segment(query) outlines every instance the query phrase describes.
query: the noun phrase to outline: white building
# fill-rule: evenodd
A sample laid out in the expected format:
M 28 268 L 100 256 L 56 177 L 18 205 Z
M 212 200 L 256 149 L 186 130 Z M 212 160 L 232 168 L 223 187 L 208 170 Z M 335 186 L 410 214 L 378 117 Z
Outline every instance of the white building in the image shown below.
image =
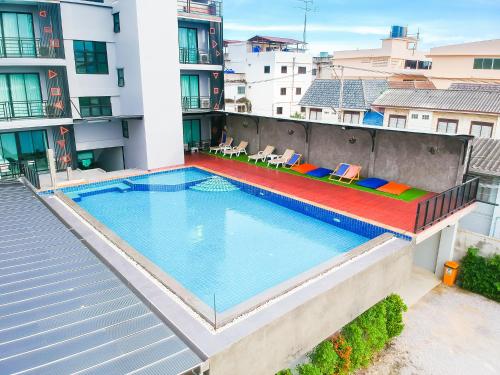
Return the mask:
M 234 92 L 234 82 L 231 82 L 231 73 L 244 75 L 245 89 L 240 85 L 235 86 L 239 93 L 245 93 L 247 109 L 250 109 L 252 113 L 270 116 L 280 116 L 287 117 L 303 115 L 299 103 L 312 81 L 313 60 L 312 56 L 306 53 L 300 41 L 282 38 L 262 36 L 256 36 L 246 41 L 241 42 L 231 41 L 225 43 L 225 64 L 228 77 L 225 82 L 227 97 L 232 100 L 231 92 Z M 235 106 L 237 110 L 242 107 Z
M 34 162 L 39 171 L 47 170 L 46 149 L 51 148 L 55 150 L 57 168 L 101 168 L 107 170 L 130 168 L 151 169 L 184 163 L 183 130 L 198 125 L 199 133 L 210 139 L 209 125 L 201 115 L 186 117 L 183 125 L 183 112 L 201 114 L 217 108 L 222 96 L 222 55 L 220 2 L 214 0 L 195 6 L 186 1 L 150 2 L 131 0 L 69 1 L 7 1 L 0 4 L 0 19 L 3 29 L 0 51 L 0 82 L 2 86 L 0 102 L 0 163 Z M 185 50 L 178 44 L 186 41 L 181 31 L 184 26 L 196 32 L 196 50 Z M 185 83 L 186 79 L 191 80 L 188 93 L 181 90 L 181 81 Z M 180 79 L 171 72 L 179 72 L 190 77 Z M 187 125 L 185 120 L 192 118 L 199 121 Z M 158 25 L 162 25 L 162 32 L 158 34 Z

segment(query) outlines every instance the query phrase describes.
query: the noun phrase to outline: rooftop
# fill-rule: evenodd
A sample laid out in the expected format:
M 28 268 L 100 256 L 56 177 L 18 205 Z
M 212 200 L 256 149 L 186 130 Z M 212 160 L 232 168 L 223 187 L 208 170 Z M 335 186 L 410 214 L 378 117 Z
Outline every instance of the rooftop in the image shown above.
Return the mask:
M 387 80 L 361 80 L 345 80 L 344 82 L 342 107 L 346 109 L 352 109 L 365 110 L 370 108 L 372 102 L 385 90 L 389 87 Z M 340 105 L 339 101 L 341 88 L 341 81 L 337 79 L 335 80 L 328 80 L 316 79 L 304 95 L 300 102 L 300 106 L 338 108 Z
M 500 177 L 500 140 L 484 138 L 479 138 L 474 140 L 473 145 L 473 151 L 470 164 L 470 171 L 477 174 Z
M 449 89 L 452 90 L 461 90 L 482 91 L 487 91 L 500 92 L 500 84 L 485 84 L 463 83 L 452 83 Z
M 492 114 L 500 114 L 500 92 L 463 90 L 438 90 L 416 89 L 389 89 L 373 102 L 373 106 L 384 107 L 419 108 L 433 110 L 469 112 Z
M 488 56 L 492 55 L 496 56 L 500 56 L 500 39 L 493 39 L 491 40 L 487 40 L 465 43 L 443 46 L 431 48 L 430 53 L 427 54 L 428 57 L 444 55 L 454 56 L 467 56 L 484 55 Z

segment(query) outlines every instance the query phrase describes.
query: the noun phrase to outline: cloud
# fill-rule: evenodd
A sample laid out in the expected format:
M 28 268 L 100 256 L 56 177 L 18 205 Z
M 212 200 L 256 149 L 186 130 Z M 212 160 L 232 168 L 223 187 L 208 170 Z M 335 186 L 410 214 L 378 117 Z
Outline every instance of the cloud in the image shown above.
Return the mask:
M 311 24 L 307 27 L 308 32 L 334 32 L 349 33 L 363 35 L 378 35 L 382 36 L 387 34 L 388 30 L 387 26 L 380 27 L 374 26 L 341 26 L 317 24 Z M 244 31 L 248 32 L 252 31 L 257 32 L 303 32 L 303 24 L 270 25 L 251 25 L 228 22 L 224 23 L 224 29 L 230 31 Z

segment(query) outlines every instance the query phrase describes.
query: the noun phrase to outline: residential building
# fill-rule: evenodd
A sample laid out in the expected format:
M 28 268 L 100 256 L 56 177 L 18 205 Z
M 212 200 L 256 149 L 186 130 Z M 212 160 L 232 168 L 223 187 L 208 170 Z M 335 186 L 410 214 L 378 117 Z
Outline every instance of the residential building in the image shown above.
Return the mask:
M 240 112 L 240 113 L 252 111 L 251 104 L 247 98 L 247 84 L 245 74 L 241 73 L 235 73 L 232 71 L 225 70 L 224 81 L 225 110 L 232 112 Z
M 246 83 L 245 94 L 247 110 L 251 109 L 252 113 L 284 117 L 301 116 L 299 103 L 313 80 L 313 57 L 307 53 L 302 43 L 298 40 L 266 36 L 256 36 L 246 41 L 225 41 L 225 66 L 231 73 L 241 75 Z M 230 91 L 233 84 L 229 75 L 226 81 L 227 90 Z M 240 84 L 238 90 L 243 90 Z
M 389 79 L 397 81 L 427 81 L 426 76 L 432 67 L 432 62 L 424 53 L 418 49 L 419 39 L 419 35 L 413 36 L 409 35 L 406 27 L 397 26 L 393 26 L 388 37 L 383 39 L 381 47 L 373 49 L 358 49 L 354 50 L 334 51 L 331 63 L 336 66 L 344 66 L 343 71 L 339 68 L 333 69 L 323 65 L 318 78 L 326 79 L 339 78 L 342 74 L 343 78 L 352 79 Z
M 483 138 L 500 138 L 499 128 L 500 124 L 500 91 L 492 91 L 488 89 L 474 88 L 473 89 L 443 90 L 389 89 L 373 102 L 373 109 L 384 114 L 384 126 L 395 128 L 404 128 L 417 131 L 436 132 L 451 134 L 465 134 Z
M 382 116 L 378 113 L 371 110 L 371 104 L 380 94 L 389 88 L 387 80 L 380 79 L 364 80 L 334 80 L 316 79 L 299 103 L 301 107 L 306 119 L 313 120 L 331 122 L 338 122 L 354 124 L 359 124 L 382 125 Z
M 0 20 L 3 29 L 0 51 L 0 84 L 3 88 L 0 100 L 0 163 L 30 162 L 41 172 L 48 169 L 46 149 L 54 149 L 58 171 L 68 168 L 99 168 L 110 171 L 128 168 L 154 169 L 184 163 L 183 143 L 191 143 L 210 138 L 210 121 L 203 118 L 203 113 L 218 109 L 223 104 L 222 51 L 222 22 L 220 1 L 214 0 L 199 4 L 181 0 L 152 5 L 136 1 L 5 1 L 0 6 Z M 164 25 L 164 33 L 158 34 L 155 30 L 158 24 Z M 180 72 L 178 79 L 172 79 L 171 72 Z M 159 49 L 159 44 L 172 47 Z M 92 28 L 87 24 L 92 19 Z
M 438 89 L 448 89 L 452 83 L 469 83 L 496 84 L 500 83 L 500 39 L 494 39 L 475 42 L 450 45 L 432 48 L 426 57 L 432 59 L 432 70 L 428 76 Z

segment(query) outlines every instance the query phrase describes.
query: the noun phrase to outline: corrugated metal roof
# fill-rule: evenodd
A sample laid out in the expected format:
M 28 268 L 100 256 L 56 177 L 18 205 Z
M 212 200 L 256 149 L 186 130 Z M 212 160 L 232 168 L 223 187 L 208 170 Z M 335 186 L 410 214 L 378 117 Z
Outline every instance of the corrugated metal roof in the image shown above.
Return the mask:
M 452 90 L 462 90 L 483 91 L 491 91 L 500 92 L 500 84 L 484 84 L 462 83 L 454 83 L 452 84 L 451 84 L 449 89 Z
M 0 292 L 0 373 L 5 374 L 19 373 L 34 374 L 66 374 L 70 373 L 117 374 L 133 373 L 142 374 L 179 374 L 198 366 L 203 361 L 109 269 L 22 184 L 0 185 Z
M 389 89 L 382 94 L 379 98 L 374 101 L 373 105 L 381 107 L 421 108 L 423 109 L 466 112 L 470 112 L 500 114 L 500 92 L 477 91 L 465 90 L 450 90 L 398 89 Z
M 266 42 L 270 43 L 287 44 L 303 44 L 303 42 L 298 40 L 287 38 L 278 37 L 270 36 L 261 36 L 257 35 L 247 40 L 250 42 Z
M 382 92 L 388 88 L 388 84 L 386 80 L 359 80 L 344 80 L 343 99 L 342 107 L 345 109 L 356 109 L 360 110 L 369 109 L 372 101 L 379 96 Z M 317 107 L 339 108 L 340 91 L 341 85 L 340 80 L 336 79 L 332 80 L 316 79 L 304 95 L 300 102 L 300 106 Z
M 500 140 L 485 138 L 479 138 L 474 140 L 473 145 L 473 150 L 471 158 L 471 162 L 469 167 L 471 172 L 476 173 L 493 176 L 500 176 Z

